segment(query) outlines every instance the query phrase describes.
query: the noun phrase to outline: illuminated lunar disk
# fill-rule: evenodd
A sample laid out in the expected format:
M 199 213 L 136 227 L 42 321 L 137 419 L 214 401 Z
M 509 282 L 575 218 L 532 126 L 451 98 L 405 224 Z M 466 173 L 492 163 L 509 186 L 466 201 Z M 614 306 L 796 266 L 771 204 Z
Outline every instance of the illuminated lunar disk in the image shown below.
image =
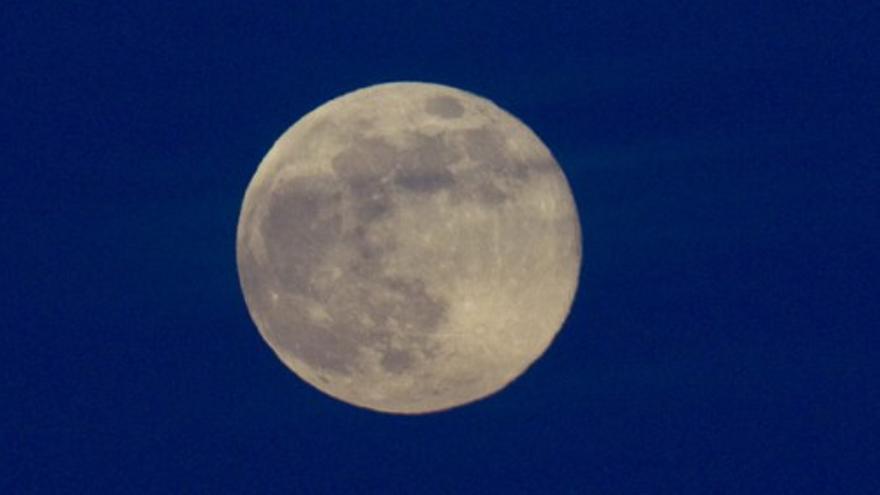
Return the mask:
M 458 89 L 435 84 L 403 82 L 375 85 L 335 98 L 303 117 L 276 141 L 257 169 L 245 193 L 237 230 L 237 263 L 246 305 L 261 335 L 284 364 L 305 381 L 333 397 L 358 406 L 384 412 L 414 414 L 444 410 L 478 400 L 500 390 L 526 370 L 549 347 L 571 308 L 581 262 L 581 231 L 573 198 L 566 178 L 550 152 L 527 126 L 488 100 Z

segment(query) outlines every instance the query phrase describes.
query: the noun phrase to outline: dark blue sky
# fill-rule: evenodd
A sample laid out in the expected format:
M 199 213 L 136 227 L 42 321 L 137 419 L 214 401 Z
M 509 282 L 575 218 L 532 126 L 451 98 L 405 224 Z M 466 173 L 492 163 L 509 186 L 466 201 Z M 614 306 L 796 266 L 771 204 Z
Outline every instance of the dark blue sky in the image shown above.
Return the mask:
M 838 2 L 636 2 L 625 0 L 593 2 L 313 2 L 150 2 L 4 2 L 0 10 L 0 99 L 2 279 L 0 492 L 5 493 L 728 493 L 879 493 L 878 256 L 880 241 L 876 6 Z M 418 417 L 383 416 L 336 402 L 304 384 L 276 359 L 250 322 L 237 281 L 234 246 L 238 210 L 248 180 L 271 143 L 295 120 L 328 99 L 365 85 L 396 80 L 422 80 L 453 85 L 488 97 L 528 123 L 554 152 L 571 182 L 583 223 L 584 261 L 579 291 L 569 320 L 552 347 L 522 378 L 495 397 L 444 414 Z

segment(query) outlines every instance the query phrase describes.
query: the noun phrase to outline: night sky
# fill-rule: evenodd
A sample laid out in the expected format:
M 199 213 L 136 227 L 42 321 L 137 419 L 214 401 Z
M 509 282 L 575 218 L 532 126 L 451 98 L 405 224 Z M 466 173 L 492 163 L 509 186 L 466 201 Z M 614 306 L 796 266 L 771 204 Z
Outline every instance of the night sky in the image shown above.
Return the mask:
M 880 362 L 878 256 L 880 225 L 878 9 L 869 2 L 755 2 L 515 1 L 239 2 L 209 1 L 50 2 L 5 0 L 0 8 L 0 281 L 0 493 L 500 493 L 702 494 L 880 493 Z M 265 152 L 289 125 L 328 99 L 364 86 L 400 79 L 445 83 L 489 98 L 527 123 L 552 150 L 571 183 L 583 228 L 583 265 L 573 311 L 553 345 L 517 382 L 486 400 L 442 414 L 410 417 L 378 414 L 336 401 L 302 382 L 275 357 L 250 320 L 239 286 L 235 260 L 235 229 L 245 188 Z

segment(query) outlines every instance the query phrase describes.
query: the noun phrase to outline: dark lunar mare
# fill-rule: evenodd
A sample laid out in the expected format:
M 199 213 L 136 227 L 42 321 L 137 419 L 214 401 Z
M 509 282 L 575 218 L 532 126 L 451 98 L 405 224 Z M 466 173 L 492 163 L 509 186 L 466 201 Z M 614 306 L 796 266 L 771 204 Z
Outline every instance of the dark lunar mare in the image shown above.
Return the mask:
M 414 349 L 429 357 L 437 354 L 429 336 L 439 328 L 447 316 L 449 302 L 430 292 L 422 279 L 387 275 L 383 270 L 384 263 L 395 255 L 396 239 L 370 234 L 375 225 L 400 207 L 395 199 L 408 195 L 428 195 L 447 190 L 453 202 L 472 201 L 490 209 L 512 198 L 531 176 L 556 169 L 551 158 L 545 163 L 531 163 L 513 160 L 505 152 L 504 136 L 489 128 L 444 132 L 435 136 L 412 134 L 411 145 L 402 150 L 379 138 L 360 138 L 331 161 L 335 176 L 305 176 L 275 184 L 268 198 L 267 212 L 258 227 L 264 242 L 268 262 L 262 265 L 247 248 L 238 255 L 249 306 L 265 320 L 262 329 L 273 347 L 285 350 L 312 367 L 337 373 L 353 373 L 363 347 L 380 351 L 382 367 L 393 374 L 408 371 L 415 363 Z M 457 118 L 464 109 L 454 98 L 437 97 L 427 101 L 426 111 L 445 118 Z M 346 245 L 354 255 L 338 258 L 342 275 L 331 283 L 324 280 L 329 254 Z M 473 170 L 454 174 L 449 167 L 466 156 L 478 164 Z M 465 146 L 460 150 L 445 141 L 455 132 Z M 314 317 L 310 304 L 326 311 L 330 318 Z M 355 225 L 345 226 L 344 217 L 356 219 Z M 272 281 L 272 287 L 257 286 L 257 281 Z
M 413 365 L 415 358 L 407 349 L 417 349 L 429 356 L 435 353 L 427 337 L 440 326 L 447 312 L 448 302 L 430 293 L 421 279 L 384 274 L 382 265 L 395 249 L 394 239 L 367 235 L 374 224 L 392 213 L 396 207 L 391 184 L 421 192 L 429 192 L 445 185 L 452 175 L 443 166 L 455 158 L 429 139 L 420 141 L 418 149 L 398 150 L 381 140 L 360 140 L 336 157 L 332 165 L 339 179 L 323 176 L 300 177 L 275 186 L 268 198 L 267 212 L 259 226 L 269 261 L 262 266 L 251 253 L 243 253 L 240 262 L 244 273 L 261 273 L 257 276 L 242 276 L 245 286 L 257 280 L 272 280 L 272 287 L 251 287 L 246 293 L 263 295 L 249 302 L 264 319 L 264 333 L 270 342 L 313 367 L 338 373 L 352 373 L 362 347 L 374 348 L 382 354 L 381 365 L 390 372 L 403 372 Z M 343 259 L 342 275 L 331 284 L 320 283 L 321 268 L 329 253 L 341 246 L 350 246 L 356 256 Z M 309 314 L 309 304 L 316 304 L 329 314 L 330 319 L 314 318 Z M 350 215 L 358 221 L 354 227 L 343 230 L 343 215 Z M 399 350 L 392 349 L 392 339 L 397 339 Z M 383 177 L 394 177 L 394 181 L 382 181 Z M 272 291 L 280 295 L 273 301 Z
M 425 105 L 425 110 L 428 114 L 447 119 L 452 119 L 461 117 L 464 113 L 464 108 L 457 98 L 450 96 L 443 95 L 434 97 L 428 99 Z

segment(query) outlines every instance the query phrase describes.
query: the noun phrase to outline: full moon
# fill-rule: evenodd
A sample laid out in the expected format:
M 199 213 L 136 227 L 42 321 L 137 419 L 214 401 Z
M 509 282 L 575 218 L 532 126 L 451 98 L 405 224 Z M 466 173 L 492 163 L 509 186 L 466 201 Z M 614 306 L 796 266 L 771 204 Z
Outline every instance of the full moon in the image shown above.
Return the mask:
M 484 398 L 506 387 L 545 352 L 561 328 L 573 303 L 581 262 L 581 231 L 574 200 L 566 177 L 549 150 L 527 126 L 489 100 L 452 87 L 428 83 L 400 82 L 370 86 L 333 99 L 304 116 L 279 137 L 260 163 L 244 195 L 237 231 L 237 265 L 245 302 L 259 332 L 280 360 L 304 381 L 336 399 L 371 410 L 402 414 L 419 414 L 446 410 Z

